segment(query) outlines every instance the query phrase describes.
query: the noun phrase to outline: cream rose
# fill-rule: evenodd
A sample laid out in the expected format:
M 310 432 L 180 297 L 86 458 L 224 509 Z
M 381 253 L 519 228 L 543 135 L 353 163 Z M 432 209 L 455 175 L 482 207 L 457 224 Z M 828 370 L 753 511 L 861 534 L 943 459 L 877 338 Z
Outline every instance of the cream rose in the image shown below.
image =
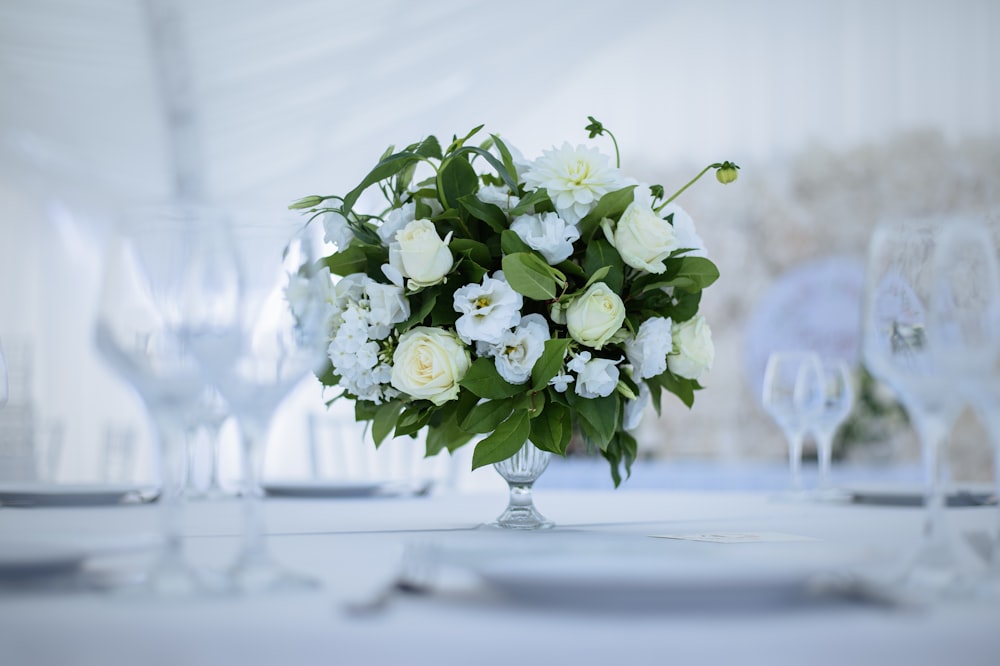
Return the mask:
M 565 312 L 567 328 L 572 338 L 582 344 L 599 349 L 621 328 L 625 318 L 625 309 L 621 298 L 616 294 L 603 282 L 596 282 L 582 295 L 572 301 Z
M 393 356 L 393 364 L 390 383 L 394 388 L 415 398 L 429 400 L 439 406 L 448 401 L 456 398 L 459 392 L 459 383 L 469 369 L 471 362 L 469 351 L 456 335 L 441 329 L 426 327 L 416 327 L 402 334 Z
M 409 287 L 412 289 L 430 286 L 441 282 L 453 266 L 453 257 L 448 246 L 451 236 L 450 232 L 443 241 L 439 236 L 433 223 L 428 220 L 421 219 L 410 222 L 395 235 L 395 242 L 390 245 L 390 265 L 399 270 L 401 274 L 409 279 Z
M 675 375 L 691 379 L 697 379 L 706 371 L 712 368 L 714 360 L 714 346 L 711 336 L 711 331 L 703 316 L 697 315 L 691 319 L 673 326 L 672 336 L 673 342 L 673 352 L 667 358 L 669 368 Z
M 600 223 L 608 240 L 616 249 L 626 264 L 634 268 L 657 274 L 662 273 L 666 270 L 664 261 L 678 246 L 673 227 L 669 222 L 658 215 L 643 198 L 637 197 L 635 201 L 627 207 L 616 225 L 607 217 Z

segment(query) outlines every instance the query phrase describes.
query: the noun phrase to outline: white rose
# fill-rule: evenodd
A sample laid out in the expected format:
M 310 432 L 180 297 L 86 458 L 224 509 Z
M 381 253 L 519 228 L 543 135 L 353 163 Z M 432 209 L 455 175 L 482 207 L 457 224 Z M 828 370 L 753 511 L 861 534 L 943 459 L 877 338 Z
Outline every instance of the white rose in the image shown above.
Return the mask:
M 693 219 L 685 210 L 675 203 L 669 203 L 660 213 L 665 217 L 672 215 L 673 230 L 677 248 L 687 248 L 691 250 L 684 256 L 701 257 L 707 258 L 707 250 L 703 241 L 696 231 Z
M 659 274 L 666 270 L 664 261 L 678 246 L 673 226 L 652 210 L 650 198 L 637 190 L 633 203 L 628 206 L 616 224 L 606 217 L 601 224 L 607 239 L 616 249 L 626 264 L 633 268 Z
M 392 325 L 405 321 L 410 315 L 410 307 L 402 288 L 394 285 L 388 285 L 369 279 L 365 284 L 365 293 L 369 302 L 368 320 L 370 325 L 369 334 L 372 338 L 378 340 L 386 338 L 391 332 Z
M 411 329 L 402 335 L 393 355 L 393 366 L 391 376 L 391 386 L 417 399 L 427 399 L 439 406 L 458 397 L 460 382 L 470 367 L 471 361 L 468 349 L 454 334 L 441 329 L 420 326 Z
M 565 312 L 566 324 L 571 337 L 582 344 L 599 349 L 621 328 L 625 318 L 625 309 L 621 298 L 604 283 L 599 281 L 590 286 L 585 293 L 572 301 Z
M 453 266 L 453 259 L 448 243 L 451 237 L 451 232 L 442 240 L 439 236 L 434 225 L 430 220 L 413 220 L 396 234 L 395 242 L 390 245 L 390 265 L 397 269 L 401 274 L 409 279 L 408 285 L 411 290 L 430 286 L 441 282 Z
M 670 369 L 675 375 L 691 379 L 698 379 L 704 371 L 711 369 L 714 361 L 714 347 L 709 326 L 701 315 L 696 315 L 694 318 L 673 326 L 673 353 L 668 356 L 668 364 Z
M 503 379 L 512 384 L 520 384 L 529 380 L 534 365 L 543 354 L 545 341 L 549 339 L 550 335 L 547 322 L 543 316 L 538 314 L 530 314 L 521 318 L 520 322 L 514 330 L 505 332 L 493 353 L 496 369 Z
M 580 233 L 576 226 L 567 223 L 555 213 L 548 212 L 538 215 L 521 215 L 514 220 L 510 227 L 529 247 L 540 252 L 550 265 L 555 265 L 567 259 L 573 252 L 573 243 L 580 238 Z
M 625 344 L 626 355 L 634 370 L 637 377 L 641 379 L 651 378 L 661 374 L 667 369 L 667 356 L 672 350 L 672 327 L 670 318 L 652 317 L 642 323 L 634 338 L 627 340 Z

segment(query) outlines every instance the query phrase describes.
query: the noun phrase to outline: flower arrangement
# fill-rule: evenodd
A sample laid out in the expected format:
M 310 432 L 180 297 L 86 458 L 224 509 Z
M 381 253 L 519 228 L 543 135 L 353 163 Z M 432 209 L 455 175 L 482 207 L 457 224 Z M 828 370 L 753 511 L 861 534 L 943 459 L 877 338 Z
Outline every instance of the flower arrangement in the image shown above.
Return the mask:
M 327 239 L 337 250 L 324 258 L 324 301 L 329 310 L 329 362 L 319 381 L 355 402 L 356 419 L 370 422 L 376 447 L 388 436 L 415 435 L 426 427 L 426 455 L 455 450 L 480 435 L 473 454 L 473 468 L 505 460 L 529 440 L 538 448 L 563 455 L 575 429 L 609 461 L 615 486 L 629 471 L 638 449 L 633 433 L 650 401 L 659 414 L 663 389 L 692 406 L 701 375 L 712 366 L 714 353 L 709 326 L 698 312 L 701 294 L 719 275 L 689 217 L 673 199 L 713 167 L 720 182 L 733 182 L 739 167 L 729 162 L 711 164 L 670 198 L 661 186 L 648 186 L 624 177 L 616 138 L 590 116 L 589 139 L 607 134 L 615 144 L 616 164 L 594 147 L 562 145 L 529 162 L 495 134 L 480 145 L 469 144 L 481 126 L 443 148 L 433 135 L 396 153 L 391 146 L 361 182 L 344 196 L 306 196 L 289 206 L 322 221 Z M 358 210 L 364 193 L 375 186 L 382 192 L 385 207 L 373 213 Z

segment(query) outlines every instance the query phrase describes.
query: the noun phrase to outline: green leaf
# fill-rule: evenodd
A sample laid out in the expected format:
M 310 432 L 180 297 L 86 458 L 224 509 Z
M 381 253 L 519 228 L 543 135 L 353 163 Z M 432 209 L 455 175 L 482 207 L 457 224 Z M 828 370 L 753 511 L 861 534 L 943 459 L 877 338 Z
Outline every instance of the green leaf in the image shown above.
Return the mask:
M 421 143 L 414 151 L 415 153 L 424 157 L 440 160 L 442 159 L 442 154 L 441 147 L 436 137 L 432 135 L 424 139 Z
M 621 422 L 621 400 L 616 392 L 608 396 L 589 399 L 579 397 L 574 394 L 570 395 L 574 409 L 584 423 L 590 426 L 590 435 L 594 442 L 603 450 L 605 449 L 617 430 Z
M 530 436 L 531 423 L 528 413 L 524 411 L 516 411 L 505 421 L 499 425 L 492 433 L 477 444 L 473 454 L 472 466 L 473 470 L 486 465 L 502 461 L 514 455 L 525 443 Z
M 660 384 L 663 388 L 677 396 L 688 408 L 692 407 L 694 402 L 694 397 L 695 383 L 685 378 L 678 377 L 668 370 L 652 379 Z
M 507 229 L 501 232 L 501 248 L 504 254 L 529 253 L 533 250 L 529 247 L 514 230 Z
M 427 424 L 434 411 L 433 407 L 428 406 L 426 402 L 422 402 L 407 407 L 399 417 L 395 429 L 395 437 L 415 434 L 417 432 Z
M 502 266 L 506 280 L 514 290 L 529 298 L 540 301 L 554 299 L 558 293 L 555 276 L 552 269 L 543 259 L 532 253 L 521 252 L 503 256 Z
M 420 156 L 415 153 L 405 151 L 384 157 L 366 176 L 359 185 L 349 192 L 343 199 L 343 211 L 352 210 L 355 203 L 362 193 L 371 185 L 395 175 L 412 163 L 421 160 Z
M 589 288 L 592 284 L 605 278 L 611 270 L 611 266 L 607 265 L 603 265 L 593 272 L 585 284 L 583 290 Z
M 507 219 L 506 215 L 500 207 L 494 204 L 480 201 L 476 195 L 473 194 L 460 197 L 459 202 L 464 209 L 471 215 L 476 218 L 484 221 L 495 233 L 501 233 L 508 228 Z
M 443 202 L 447 208 L 457 208 L 462 197 L 474 195 L 478 186 L 478 176 L 473 168 L 466 159 L 453 157 L 446 160 L 438 174 L 438 186 Z
M 461 148 L 464 144 L 467 141 L 480 131 L 484 126 L 482 123 L 468 132 L 464 137 L 460 138 L 454 137 L 446 152 L 450 153 Z
M 474 433 L 487 433 L 493 431 L 499 424 L 507 419 L 513 411 L 514 405 L 514 398 L 491 400 L 475 405 L 458 424 L 462 429 Z
M 651 402 L 657 415 L 661 415 L 661 398 L 662 388 L 660 384 L 653 380 L 644 380 L 649 390 Z
M 372 434 L 376 447 L 380 446 L 383 441 L 396 426 L 399 415 L 403 408 L 403 404 L 399 401 L 390 401 L 379 406 L 375 412 L 372 427 Z
M 481 357 L 473 362 L 460 384 L 478 397 L 493 400 L 511 397 L 519 394 L 525 391 L 525 387 L 511 384 L 502 378 L 497 371 L 494 362 L 491 358 Z
M 676 276 L 686 278 L 692 282 L 697 289 L 704 289 L 708 287 L 718 279 L 720 275 L 719 271 L 715 264 L 706 258 L 698 257 L 682 257 L 680 260 L 680 266 Z
M 564 274 L 572 276 L 579 279 L 587 279 L 587 273 L 579 266 L 571 260 L 565 260 L 554 267 L 563 272 Z
M 400 324 L 397 332 L 402 333 L 419 324 L 429 315 L 434 308 L 437 300 L 438 291 L 434 289 L 428 289 L 416 294 L 410 296 L 409 300 L 411 307 L 411 313 L 410 317 Z
M 540 449 L 552 452 L 558 455 L 564 455 L 572 434 L 571 415 L 568 408 L 558 403 L 550 402 L 542 414 L 531 421 L 530 440 Z
M 551 338 L 544 343 L 544 350 L 541 356 L 535 363 L 531 371 L 532 386 L 533 390 L 539 391 L 545 388 L 550 380 L 560 372 L 565 356 L 571 342 L 570 338 Z
M 449 243 L 449 247 L 453 253 L 462 255 L 467 257 L 481 266 L 486 266 L 490 264 L 492 259 L 489 249 L 485 244 L 471 239 L 459 238 L 455 238 Z
M 375 404 L 373 401 L 361 400 L 357 400 L 354 405 L 355 409 L 355 420 L 358 422 L 365 421 L 369 421 L 375 418 L 377 411 L 380 406 Z
M 518 190 L 516 181 L 501 162 L 493 155 L 487 151 L 481 148 L 472 146 L 464 146 L 455 152 L 455 156 L 468 152 L 474 153 L 482 157 L 488 161 L 511 191 L 516 193 Z
M 634 200 L 634 190 L 637 185 L 631 185 L 624 188 L 608 193 L 601 197 L 594 209 L 583 218 L 578 225 L 582 239 L 586 242 L 590 239 L 599 225 L 602 219 L 607 218 L 617 219 Z
M 534 206 L 538 206 L 545 203 L 551 203 L 548 193 L 543 187 L 532 192 L 521 199 L 517 206 L 516 206 L 509 211 L 512 219 L 518 216 L 529 212 Z
M 510 175 L 515 185 L 512 189 L 512 193 L 517 191 L 516 183 L 518 179 L 516 169 L 511 152 L 503 140 L 497 134 L 490 134 L 500 154 L 502 162 L 504 167 Z
M 346 276 L 355 273 L 364 272 L 368 264 L 368 259 L 364 251 L 360 247 L 351 246 L 344 250 L 333 254 L 323 259 L 322 263 L 327 266 L 332 274 L 342 276 Z
M 430 457 L 436 455 L 443 449 L 453 452 L 473 438 L 474 434 L 461 429 L 457 423 L 458 417 L 458 410 L 453 410 L 437 425 L 428 426 L 426 441 L 425 457 Z
M 620 293 L 624 283 L 624 263 L 616 249 L 605 239 L 590 242 L 587 246 L 583 264 L 584 272 L 589 275 L 597 274 L 601 269 L 608 268 L 603 281 L 604 281 L 613 292 Z

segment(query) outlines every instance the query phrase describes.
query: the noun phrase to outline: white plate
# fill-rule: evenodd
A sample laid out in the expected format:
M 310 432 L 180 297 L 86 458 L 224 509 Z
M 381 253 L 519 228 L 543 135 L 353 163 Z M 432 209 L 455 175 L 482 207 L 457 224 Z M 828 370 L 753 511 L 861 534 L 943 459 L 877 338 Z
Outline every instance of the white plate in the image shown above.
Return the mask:
M 822 543 L 779 543 L 731 544 L 643 541 L 641 537 L 617 540 L 570 538 L 556 538 L 553 548 L 542 547 L 542 539 L 528 547 L 502 548 L 498 542 L 492 552 L 462 553 L 451 560 L 473 572 L 508 599 L 531 606 L 606 611 L 639 610 L 738 612 L 783 608 L 816 602 L 811 585 L 824 575 L 849 571 L 862 561 L 857 552 L 850 554 Z
M 151 501 L 157 497 L 156 489 L 128 484 L 55 484 L 33 483 L 9 483 L 0 485 L 0 505 L 30 507 L 102 506 L 118 504 L 127 501 Z
M 854 487 L 848 491 L 851 502 L 855 504 L 882 506 L 915 507 L 923 507 L 924 491 L 919 485 L 873 485 L 864 487 Z M 997 505 L 997 498 L 992 486 L 971 485 L 946 490 L 945 497 L 948 507 L 971 507 Z
M 360 498 L 382 496 L 418 495 L 426 494 L 431 487 L 429 482 L 342 480 L 267 480 L 261 486 L 267 495 L 275 497 L 300 498 Z
M 66 574 L 76 571 L 86 558 L 85 551 L 76 547 L 44 542 L 18 541 L 0 541 L 0 580 L 18 581 L 34 577 Z

